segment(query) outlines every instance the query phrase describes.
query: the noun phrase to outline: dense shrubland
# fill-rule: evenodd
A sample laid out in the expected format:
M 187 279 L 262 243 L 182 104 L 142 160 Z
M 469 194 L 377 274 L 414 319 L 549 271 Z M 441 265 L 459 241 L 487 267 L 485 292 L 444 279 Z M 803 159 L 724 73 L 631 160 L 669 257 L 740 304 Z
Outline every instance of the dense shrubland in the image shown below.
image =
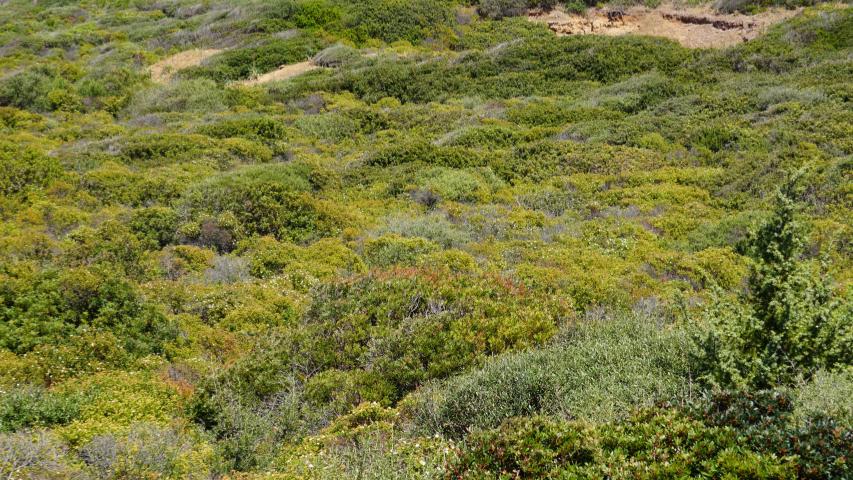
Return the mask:
M 850 159 L 853 154 L 853 15 L 848 7 L 815 6 L 750 42 L 725 50 L 690 50 L 658 37 L 553 37 L 545 27 L 507 16 L 557 2 L 416 0 L 228 2 L 12 2 L 0 9 L 0 328 L 0 476 L 11 478 L 440 478 L 850 478 L 853 437 L 853 341 Z M 161 85 L 151 80 L 146 67 L 177 51 L 216 47 L 223 51 Z M 290 80 L 249 87 L 232 83 L 309 58 L 324 67 Z M 719 6 L 750 11 L 767 2 Z

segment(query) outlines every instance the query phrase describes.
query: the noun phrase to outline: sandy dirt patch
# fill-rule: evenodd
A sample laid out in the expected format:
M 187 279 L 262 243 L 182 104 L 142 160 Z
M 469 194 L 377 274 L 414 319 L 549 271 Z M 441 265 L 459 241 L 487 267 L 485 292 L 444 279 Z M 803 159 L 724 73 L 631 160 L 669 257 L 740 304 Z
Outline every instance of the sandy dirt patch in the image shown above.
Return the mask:
M 311 61 L 300 62 L 300 63 L 285 65 L 273 71 L 258 76 L 254 78 L 238 82 L 239 85 L 252 86 L 260 84 L 288 79 L 316 69 L 321 68 Z
M 756 15 L 724 14 L 716 14 L 708 8 L 689 8 L 677 9 L 670 7 L 651 9 L 640 7 L 634 7 L 625 10 L 603 9 L 591 9 L 580 15 L 567 12 L 560 8 L 549 11 L 532 10 L 528 16 L 528 20 L 545 23 L 558 35 L 572 35 L 595 34 L 619 36 L 628 34 L 656 36 L 673 39 L 686 47 L 695 48 L 717 48 L 730 46 L 750 40 L 760 35 L 770 26 L 795 15 L 802 10 L 771 10 Z
M 164 59 L 152 65 L 149 69 L 153 81 L 160 83 L 164 83 L 169 81 L 176 72 L 186 68 L 199 65 L 205 60 L 221 52 L 223 50 L 215 49 L 192 49 L 174 55 Z

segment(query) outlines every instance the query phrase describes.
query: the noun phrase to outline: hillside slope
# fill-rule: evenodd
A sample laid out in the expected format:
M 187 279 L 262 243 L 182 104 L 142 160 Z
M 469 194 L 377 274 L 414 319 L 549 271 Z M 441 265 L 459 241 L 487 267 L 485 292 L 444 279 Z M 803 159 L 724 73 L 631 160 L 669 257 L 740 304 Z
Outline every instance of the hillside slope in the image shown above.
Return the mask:
M 11 479 L 358 478 L 850 478 L 853 414 L 853 9 L 845 5 L 719 4 L 705 14 L 752 23 L 745 41 L 698 43 L 651 35 L 554 35 L 573 9 L 618 25 L 671 8 L 504 0 L 433 0 L 49 1 L 9 0 L 0 7 L 0 474 Z

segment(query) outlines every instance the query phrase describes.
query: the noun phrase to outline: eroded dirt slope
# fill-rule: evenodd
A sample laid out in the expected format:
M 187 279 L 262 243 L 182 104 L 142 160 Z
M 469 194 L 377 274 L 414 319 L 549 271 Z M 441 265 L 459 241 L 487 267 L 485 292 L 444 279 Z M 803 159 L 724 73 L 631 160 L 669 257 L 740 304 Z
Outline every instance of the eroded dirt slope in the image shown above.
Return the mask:
M 666 37 L 677 41 L 686 47 L 695 48 L 713 48 L 726 47 L 749 40 L 758 36 L 769 26 L 796 15 L 800 10 L 770 10 L 756 15 L 722 14 L 715 13 L 707 7 L 699 8 L 686 8 L 664 7 L 653 9 L 634 7 L 625 10 L 603 9 L 590 9 L 584 14 L 569 13 L 560 8 L 549 11 L 532 10 L 528 16 L 529 20 L 546 23 L 552 31 L 559 35 L 581 35 L 586 34 L 619 35 L 633 34 Z

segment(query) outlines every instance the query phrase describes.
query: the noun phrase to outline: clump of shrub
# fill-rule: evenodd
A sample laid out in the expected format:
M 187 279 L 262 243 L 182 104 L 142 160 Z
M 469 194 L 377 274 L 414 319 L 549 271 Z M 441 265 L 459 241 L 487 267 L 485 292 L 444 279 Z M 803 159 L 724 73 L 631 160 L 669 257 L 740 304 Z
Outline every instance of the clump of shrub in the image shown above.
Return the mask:
M 58 160 L 48 156 L 32 147 L 20 147 L 10 142 L 2 141 L 0 145 L 0 167 L 2 171 L 0 175 L 0 191 L 3 195 L 10 196 L 20 194 L 33 189 L 46 187 L 52 180 L 59 178 L 62 174 L 62 168 Z
M 413 43 L 418 43 L 430 37 L 435 38 L 446 35 L 445 30 L 451 26 L 454 18 L 452 3 L 446 0 L 365 0 L 352 5 L 344 23 L 358 41 L 377 39 L 389 43 L 403 40 Z
M 360 55 L 356 49 L 344 44 L 337 44 L 326 48 L 316 54 L 312 59 L 315 64 L 324 67 L 331 68 L 335 68 L 343 66 L 353 62 L 360 58 Z
M 269 165 L 244 168 L 234 172 L 214 177 L 191 188 L 182 199 L 188 218 L 199 218 L 205 215 L 233 218 L 243 235 L 271 235 L 277 238 L 302 241 L 327 235 L 335 229 L 335 221 L 318 208 L 310 193 L 309 170 L 303 165 Z M 206 230 L 213 235 L 215 223 L 203 223 L 195 233 L 196 237 L 205 235 Z
M 155 307 L 141 298 L 130 283 L 114 274 L 86 269 L 66 269 L 62 271 L 24 272 L 7 272 L 0 279 L 0 296 L 5 307 L 0 315 L 0 346 L 22 355 L 43 346 L 68 344 L 78 337 L 99 333 L 112 336 L 118 347 L 134 357 L 162 352 L 163 343 L 175 335 L 170 323 Z
M 531 8 L 536 8 L 549 9 L 553 8 L 559 3 L 558 0 L 479 0 L 478 5 L 478 13 L 482 16 L 491 19 L 499 19 L 521 15 Z
M 2 400 L 0 400 L 0 432 L 12 432 L 29 429 L 48 427 L 67 424 L 78 417 L 84 399 L 83 395 L 64 392 L 53 392 L 38 386 L 25 386 L 8 389 L 2 389 Z
M 456 437 L 461 436 L 471 429 L 496 427 L 507 418 L 526 415 L 549 414 L 569 418 L 604 421 L 617 419 L 634 408 L 653 405 L 661 401 L 688 398 L 690 394 L 691 366 L 689 361 L 690 343 L 685 332 L 672 326 L 660 326 L 655 318 L 626 312 L 621 319 L 615 316 L 570 327 L 555 340 L 553 344 L 541 349 L 499 356 L 487 362 L 484 367 L 433 385 L 417 393 L 409 401 L 414 420 L 429 432 L 439 432 Z
M 744 448 L 734 430 L 707 426 L 676 411 L 650 410 L 634 414 L 627 420 L 594 427 L 580 422 L 568 422 L 539 417 L 510 420 L 498 428 L 474 434 L 465 443 L 448 468 L 448 478 L 500 478 L 506 476 L 526 478 L 589 477 L 599 475 L 601 471 L 618 472 L 626 478 L 642 477 L 652 470 L 656 476 L 677 477 L 706 474 L 742 478 L 781 479 L 792 478 L 794 470 L 790 460 Z

